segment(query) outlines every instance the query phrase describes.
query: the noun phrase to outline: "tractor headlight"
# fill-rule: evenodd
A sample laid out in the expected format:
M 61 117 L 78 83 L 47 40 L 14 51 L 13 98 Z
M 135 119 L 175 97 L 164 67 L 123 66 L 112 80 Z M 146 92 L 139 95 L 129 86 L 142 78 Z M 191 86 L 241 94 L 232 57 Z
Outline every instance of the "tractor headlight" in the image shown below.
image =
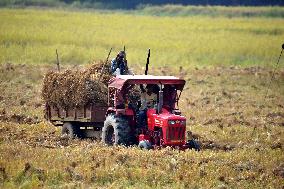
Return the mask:
M 180 125 L 185 126 L 186 126 L 186 121 L 185 120 L 181 120 L 180 123 Z
M 175 123 L 175 121 L 173 120 L 169 120 L 168 123 L 168 125 L 174 125 Z

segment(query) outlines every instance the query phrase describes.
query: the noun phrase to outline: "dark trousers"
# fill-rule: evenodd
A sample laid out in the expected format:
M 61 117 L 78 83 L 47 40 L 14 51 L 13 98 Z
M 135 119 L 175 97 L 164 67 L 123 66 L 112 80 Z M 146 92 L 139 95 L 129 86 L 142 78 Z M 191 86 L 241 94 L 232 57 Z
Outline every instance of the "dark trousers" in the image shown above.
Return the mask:
M 148 110 L 140 110 L 138 114 L 138 127 L 141 128 L 145 128 L 146 126 L 147 111 Z

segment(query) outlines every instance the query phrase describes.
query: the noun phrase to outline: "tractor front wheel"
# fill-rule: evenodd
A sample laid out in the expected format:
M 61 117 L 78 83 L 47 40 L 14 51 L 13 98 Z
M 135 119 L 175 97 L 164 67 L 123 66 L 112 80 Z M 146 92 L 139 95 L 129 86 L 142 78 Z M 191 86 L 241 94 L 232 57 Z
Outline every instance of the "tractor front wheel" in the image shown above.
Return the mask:
M 143 140 L 139 142 L 138 147 L 142 149 L 146 149 L 147 150 L 152 149 L 152 147 L 151 143 L 147 140 Z

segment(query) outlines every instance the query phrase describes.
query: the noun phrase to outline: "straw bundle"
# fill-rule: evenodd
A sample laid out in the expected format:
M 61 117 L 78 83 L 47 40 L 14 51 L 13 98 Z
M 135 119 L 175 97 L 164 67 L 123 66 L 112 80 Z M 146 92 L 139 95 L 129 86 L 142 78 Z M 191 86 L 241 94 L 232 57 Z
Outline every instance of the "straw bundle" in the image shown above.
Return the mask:
M 100 73 L 103 66 L 103 62 L 99 62 L 94 64 L 82 71 L 76 70 L 74 71 L 69 69 L 64 71 L 60 73 L 53 71 L 48 72 L 45 76 L 43 82 L 42 95 L 43 99 L 47 104 L 65 108 L 76 107 L 81 107 L 88 104 L 93 103 L 98 103 L 102 105 L 107 105 L 107 85 L 111 75 L 109 72 L 109 64 L 107 63 L 103 71 L 103 75 L 99 83 L 99 81 Z

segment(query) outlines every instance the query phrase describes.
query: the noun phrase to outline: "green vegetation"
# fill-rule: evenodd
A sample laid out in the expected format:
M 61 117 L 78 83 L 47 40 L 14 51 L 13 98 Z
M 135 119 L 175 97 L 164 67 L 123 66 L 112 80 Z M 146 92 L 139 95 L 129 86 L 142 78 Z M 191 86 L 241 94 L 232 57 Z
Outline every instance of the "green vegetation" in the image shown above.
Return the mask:
M 112 56 L 126 44 L 129 63 L 143 65 L 145 61 L 148 47 L 152 49 L 151 64 L 156 65 L 169 65 L 173 64 L 185 66 L 222 65 L 236 65 L 245 66 L 258 65 L 269 66 L 273 65 L 279 53 L 284 35 L 284 19 L 274 18 L 235 18 L 219 17 L 215 18 L 207 17 L 171 17 L 137 16 L 121 13 L 101 13 L 96 11 L 88 12 L 73 12 L 58 10 L 19 10 L 1 9 L 0 16 L 0 62 L 35 64 L 53 64 L 56 58 L 55 49 L 59 51 L 60 59 L 63 64 L 83 64 L 95 59 L 104 59 L 111 46 L 115 49 Z
M 213 6 L 191 6 L 171 5 L 166 5 L 162 6 L 146 6 L 144 7 L 139 11 L 147 15 L 166 16 L 196 16 L 198 15 L 216 17 L 223 17 L 223 16 L 231 18 L 234 17 L 276 17 L 283 18 L 284 16 L 284 8 L 282 7 L 235 7 Z
M 1 0 L 0 2 L 0 6 L 3 7 L 17 7 L 34 6 L 52 7 L 58 6 L 62 6 L 66 4 L 65 3 L 58 0 Z

